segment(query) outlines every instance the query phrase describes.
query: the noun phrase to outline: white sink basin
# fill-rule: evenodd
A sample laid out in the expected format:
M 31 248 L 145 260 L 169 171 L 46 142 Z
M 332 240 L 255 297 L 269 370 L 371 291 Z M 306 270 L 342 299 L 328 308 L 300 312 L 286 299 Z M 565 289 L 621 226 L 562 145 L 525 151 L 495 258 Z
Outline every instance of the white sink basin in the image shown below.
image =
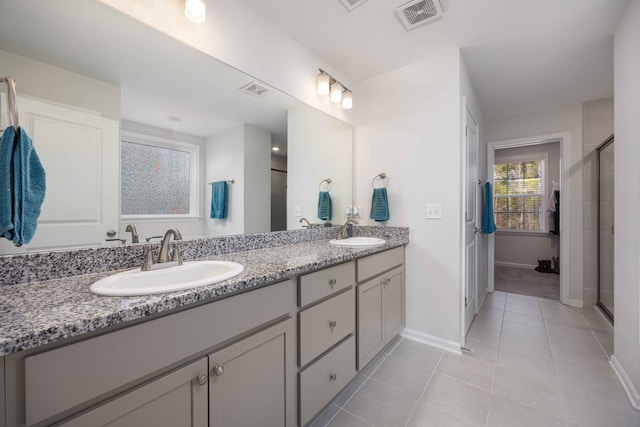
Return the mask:
M 386 240 L 382 239 L 373 237 L 353 237 L 345 239 L 334 239 L 330 241 L 330 244 L 338 246 L 354 247 L 369 246 L 378 246 L 384 244 Z
M 148 271 L 142 271 L 138 269 L 123 272 L 112 275 L 93 283 L 90 287 L 91 292 L 99 295 L 114 296 L 122 296 L 145 295 L 176 291 L 208 285 L 229 279 L 241 273 L 245 269 L 242 265 L 234 262 L 220 261 L 197 261 L 193 262 L 186 262 L 181 266 L 176 266 Z

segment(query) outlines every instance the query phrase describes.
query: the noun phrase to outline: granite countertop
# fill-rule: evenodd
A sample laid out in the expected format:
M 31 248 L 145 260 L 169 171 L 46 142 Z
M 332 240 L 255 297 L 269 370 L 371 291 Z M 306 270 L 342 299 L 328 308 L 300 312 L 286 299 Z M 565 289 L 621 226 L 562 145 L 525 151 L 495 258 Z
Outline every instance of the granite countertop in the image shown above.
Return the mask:
M 0 287 L 0 356 L 25 350 L 60 340 L 163 312 L 201 302 L 211 301 L 243 291 L 290 278 L 294 276 L 392 248 L 408 244 L 408 237 L 387 238 L 386 244 L 377 247 L 347 248 L 330 245 L 327 239 L 213 256 L 204 259 L 236 261 L 245 267 L 244 272 L 234 278 L 208 286 L 176 292 L 145 296 L 119 297 L 98 296 L 91 293 L 88 288 L 92 283 L 115 272 L 88 274 L 60 279 Z

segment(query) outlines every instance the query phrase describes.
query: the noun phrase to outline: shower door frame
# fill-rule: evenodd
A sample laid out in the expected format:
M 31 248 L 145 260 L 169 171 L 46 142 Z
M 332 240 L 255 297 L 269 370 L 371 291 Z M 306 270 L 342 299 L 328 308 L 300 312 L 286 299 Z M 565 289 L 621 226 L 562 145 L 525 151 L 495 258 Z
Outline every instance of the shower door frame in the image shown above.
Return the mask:
M 613 134 L 596 148 L 596 163 L 597 185 L 597 262 L 597 300 L 596 304 L 599 308 L 610 320 L 614 324 L 614 314 L 601 302 L 600 293 L 601 282 L 600 278 L 601 268 L 601 238 L 600 236 L 601 232 L 600 228 L 601 212 L 600 202 L 601 198 L 601 188 L 600 165 L 601 162 L 600 157 L 601 152 L 615 142 L 614 134 Z

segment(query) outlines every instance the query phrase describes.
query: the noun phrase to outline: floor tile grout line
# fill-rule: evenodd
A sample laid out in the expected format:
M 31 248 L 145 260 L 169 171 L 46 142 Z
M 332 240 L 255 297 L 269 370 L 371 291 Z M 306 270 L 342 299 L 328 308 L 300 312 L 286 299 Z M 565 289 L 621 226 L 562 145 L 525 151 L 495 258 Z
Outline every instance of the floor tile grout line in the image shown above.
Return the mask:
M 434 367 L 429 378 L 418 398 L 412 410 L 409 415 L 409 416 L 405 422 L 405 427 L 409 424 L 415 412 L 418 405 L 421 401 L 435 374 L 439 365 L 444 357 L 445 351 L 442 349 L 442 353 L 438 361 Z
M 345 412 L 351 415 L 364 423 L 369 426 L 374 427 L 374 426 L 362 418 L 357 415 L 346 409 L 341 409 Z M 338 412 L 339 413 L 335 415 L 334 418 L 340 413 Z

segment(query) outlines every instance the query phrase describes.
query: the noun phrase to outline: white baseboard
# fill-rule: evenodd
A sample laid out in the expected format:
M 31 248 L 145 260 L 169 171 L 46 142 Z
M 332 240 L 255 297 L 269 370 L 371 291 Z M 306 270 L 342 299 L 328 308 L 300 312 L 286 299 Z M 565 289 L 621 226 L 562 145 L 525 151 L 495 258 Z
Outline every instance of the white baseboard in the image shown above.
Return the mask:
M 495 261 L 494 264 L 496 266 L 509 267 L 525 269 L 536 269 L 534 268 L 538 266 L 537 265 L 533 265 L 516 263 L 504 262 L 499 261 Z
M 567 303 L 567 305 L 571 306 L 572 307 L 583 308 L 583 301 L 581 300 L 573 299 L 569 299 Z
M 485 290 L 480 299 L 478 300 L 480 301 L 478 305 L 478 312 L 479 312 L 485 300 L 488 293 L 487 288 L 485 288 Z
M 593 309 L 593 310 L 604 320 L 606 324 L 610 326 L 610 329 L 613 333 L 613 324 L 611 323 L 611 319 L 607 316 L 605 314 L 599 306 L 595 305 L 594 304 Z
M 462 355 L 460 343 L 455 342 L 446 340 L 427 334 L 411 329 L 406 328 L 401 331 L 400 335 L 405 338 L 426 344 L 460 355 L 461 353 Z
M 622 366 L 619 362 L 615 355 L 612 355 L 610 359 L 610 364 L 623 386 L 633 408 L 640 411 L 640 394 L 636 388 L 626 372 Z

